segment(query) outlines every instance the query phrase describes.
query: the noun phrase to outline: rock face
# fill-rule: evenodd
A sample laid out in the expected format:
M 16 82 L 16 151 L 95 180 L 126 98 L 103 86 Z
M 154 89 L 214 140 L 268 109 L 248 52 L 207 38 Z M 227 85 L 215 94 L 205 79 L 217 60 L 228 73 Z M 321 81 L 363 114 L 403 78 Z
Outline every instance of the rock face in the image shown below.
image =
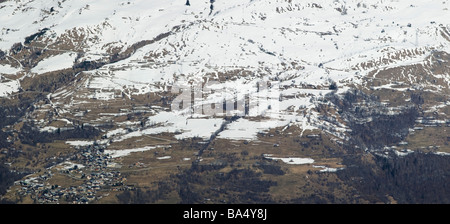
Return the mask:
M 277 158 L 313 158 L 315 165 L 301 165 L 345 172 L 344 167 L 360 163 L 365 156 L 343 161 L 345 156 L 369 153 L 374 156 L 384 155 L 387 148 L 398 152 L 410 150 L 445 155 L 450 152 L 448 137 L 450 103 L 450 25 L 447 17 L 448 1 L 416 1 L 412 4 L 405 1 L 301 1 L 289 0 L 171 1 L 162 0 L 144 1 L 35 1 L 0 1 L 0 128 L 2 161 L 11 164 L 10 168 L 24 174 L 35 173 L 43 167 L 49 169 L 65 160 L 80 160 L 80 150 L 95 146 L 102 151 L 145 149 L 139 163 L 155 163 L 157 167 L 171 167 L 164 163 L 173 163 L 179 173 L 196 175 L 205 172 L 222 172 L 236 164 L 251 164 L 265 175 L 275 173 L 280 176 L 307 171 L 264 159 L 260 155 L 268 153 Z M 292 189 L 271 183 L 256 195 L 246 195 L 246 200 L 263 198 L 266 192 L 273 201 L 296 202 L 301 199 L 310 202 L 330 202 L 330 197 L 314 198 L 306 190 L 287 197 L 281 189 Z M 122 161 L 110 161 L 119 166 L 101 166 L 127 172 L 138 164 L 133 156 L 128 156 Z M 180 189 L 179 201 L 201 200 L 194 187 Z M 259 179 L 259 171 L 239 171 L 224 177 L 239 179 L 243 174 Z M 175 183 L 196 184 L 202 178 L 186 180 L 178 177 L 169 179 Z M 76 198 L 96 200 L 100 197 L 87 194 Z M 93 144 L 73 146 L 68 141 L 81 141 Z M 119 197 L 121 202 L 130 202 L 131 195 Z M 217 201 L 228 200 L 218 191 Z M 346 202 L 345 194 L 332 196 Z M 171 194 L 168 190 L 159 192 L 160 196 Z M 211 161 L 221 161 L 220 166 L 212 165 Z M 191 165 L 191 170 L 181 170 L 187 164 Z M 214 179 L 220 182 L 223 177 L 218 174 Z M 153 183 L 165 187 L 172 183 Z M 424 164 L 436 158 L 431 155 Z M 322 189 L 327 196 L 331 190 Z M 351 179 L 348 174 L 341 181 Z M 385 201 L 378 197 L 374 202 Z M 158 197 L 149 201 L 163 200 Z

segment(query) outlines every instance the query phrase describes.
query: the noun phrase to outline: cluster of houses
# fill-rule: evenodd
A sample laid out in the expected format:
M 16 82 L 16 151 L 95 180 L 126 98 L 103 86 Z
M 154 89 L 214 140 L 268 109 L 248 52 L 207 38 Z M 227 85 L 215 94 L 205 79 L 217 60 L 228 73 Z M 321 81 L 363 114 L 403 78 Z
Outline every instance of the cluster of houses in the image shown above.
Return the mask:
M 34 203 L 45 204 L 70 203 L 80 204 L 87 203 L 98 198 L 98 193 L 97 191 L 101 189 L 99 185 L 92 185 L 84 184 L 77 186 L 63 187 L 56 185 L 51 185 L 46 183 L 40 178 L 34 178 L 31 180 L 20 181 L 20 187 L 19 194 L 23 196 L 30 196 Z
M 111 162 L 111 157 L 104 153 L 101 146 L 87 146 L 71 160 L 46 169 L 44 173 L 38 176 L 30 177 L 24 180 L 19 181 L 15 184 L 19 186 L 19 195 L 24 196 L 30 196 L 34 203 L 44 204 L 59 203 L 63 203 L 86 204 L 94 200 L 98 200 L 111 191 L 121 191 L 130 188 L 124 184 L 126 178 L 122 177 L 120 172 L 116 170 L 117 164 Z M 81 183 L 66 187 L 50 184 L 49 181 L 56 174 L 65 176 L 72 179 L 74 183 Z M 76 161 L 78 164 L 71 162 Z M 66 183 L 63 185 L 71 185 Z

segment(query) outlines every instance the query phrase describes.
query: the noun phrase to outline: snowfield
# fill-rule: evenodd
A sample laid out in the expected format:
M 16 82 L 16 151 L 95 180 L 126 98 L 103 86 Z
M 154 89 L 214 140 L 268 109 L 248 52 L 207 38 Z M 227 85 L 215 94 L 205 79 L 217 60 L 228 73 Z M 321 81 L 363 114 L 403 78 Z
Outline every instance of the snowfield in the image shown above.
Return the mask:
M 374 69 L 384 69 L 406 64 L 420 63 L 434 51 L 449 51 L 449 38 L 444 31 L 450 28 L 448 21 L 449 1 L 418 0 L 413 2 L 404 0 L 393 1 L 327 0 L 304 1 L 296 0 L 243 0 L 215 1 L 211 12 L 209 0 L 191 1 L 191 6 L 185 6 L 185 0 L 119 1 L 115 0 L 55 1 L 22 1 L 0 2 L 0 50 L 11 54 L 11 47 L 19 42 L 27 46 L 26 39 L 46 29 L 45 33 L 31 40 L 33 46 L 60 53 L 42 60 L 28 72 L 40 74 L 67 68 L 84 61 L 105 61 L 115 54 L 124 54 L 130 52 L 129 56 L 86 73 L 91 76 L 82 88 L 92 90 L 85 98 L 106 101 L 120 97 L 162 92 L 175 85 L 192 81 L 223 80 L 215 87 L 228 90 L 236 94 L 219 94 L 209 90 L 202 90 L 199 104 L 219 103 L 245 92 L 252 97 L 258 92 L 255 83 L 262 80 L 272 83 L 269 91 L 278 103 L 274 105 L 272 99 L 264 99 L 259 102 L 267 108 L 252 115 L 267 118 L 260 121 L 240 119 L 227 125 L 216 137 L 228 139 L 256 139 L 257 133 L 270 128 L 297 125 L 304 130 L 314 129 L 323 124 L 312 109 L 315 102 L 331 91 L 328 87 L 332 81 L 338 83 L 340 94 L 348 88 L 345 83 L 357 84 Z M 135 136 L 168 132 L 177 134 L 176 139 L 198 137 L 206 139 L 218 130 L 224 121 L 220 118 L 208 119 L 191 119 L 189 114 L 162 112 L 148 119 L 154 127 L 115 136 L 119 140 Z M 4 97 L 20 90 L 20 83 L 16 81 L 0 82 L 0 96 Z M 10 74 L 21 71 L 8 65 L 0 65 L 0 73 Z M 345 132 L 345 128 L 335 128 L 334 135 Z M 133 44 L 144 43 L 139 48 L 133 49 Z
M 76 55 L 75 53 L 65 53 L 63 54 L 58 55 L 43 60 L 37 65 L 33 68 L 31 70 L 32 73 L 36 73 L 40 74 L 48 72 L 60 70 L 72 67 L 75 59 Z
M 13 93 L 18 91 L 20 88 L 20 83 L 16 80 L 13 80 L 9 81 L 0 83 L 0 97 L 4 97 L 8 96 Z

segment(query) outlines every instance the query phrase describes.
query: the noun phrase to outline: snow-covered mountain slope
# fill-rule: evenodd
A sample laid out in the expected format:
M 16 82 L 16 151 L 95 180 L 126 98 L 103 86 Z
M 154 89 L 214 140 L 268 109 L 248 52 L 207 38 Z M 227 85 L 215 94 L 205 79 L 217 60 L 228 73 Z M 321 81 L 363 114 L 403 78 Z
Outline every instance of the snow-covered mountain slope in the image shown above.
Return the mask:
M 211 203 L 300 202 L 341 203 L 448 202 L 448 167 L 450 119 L 450 45 L 449 0 L 375 0 L 188 0 L 149 0 L 0 0 L 0 171 L 7 179 L 0 182 L 0 190 L 19 174 L 24 174 L 0 200 L 24 203 L 88 203 L 95 200 L 99 203 Z M 7 173 L 8 169 L 16 171 L 14 175 Z
M 264 66 L 270 68 L 273 73 L 281 71 L 285 73 L 292 63 L 316 68 L 320 64 L 333 69 L 347 69 L 352 68 L 363 62 L 403 50 L 423 49 L 427 54 L 431 50 L 446 50 L 448 43 L 447 1 L 418 1 L 413 4 L 405 1 L 381 1 L 366 3 L 359 1 L 245 1 L 214 1 L 212 13 L 209 1 L 196 1 L 186 7 L 183 0 L 165 1 L 7 1 L 1 4 L 2 16 L 2 28 L 0 49 L 6 52 L 17 42 L 27 42 L 45 49 L 80 52 L 85 55 L 77 60 L 81 60 L 109 55 L 113 52 L 122 52 L 134 44 L 146 40 L 152 40 L 163 34 L 169 33 L 168 37 L 156 42 L 134 54 L 134 58 L 155 57 L 155 62 L 167 63 L 172 62 L 185 65 L 185 73 L 191 69 L 195 71 L 201 66 L 210 66 L 224 69 L 235 66 L 257 68 Z M 314 72 L 312 68 L 301 73 Z M 196 61 L 197 67 L 190 65 Z M 121 63 L 129 64 L 129 60 Z M 35 35 L 44 30 L 41 35 Z
M 252 115 L 263 115 L 264 119 L 256 121 L 241 119 L 234 126 L 239 130 L 250 131 L 248 122 L 255 122 L 264 127 L 251 129 L 254 137 L 261 129 L 279 127 L 294 124 L 305 130 L 334 125 L 334 135 L 340 136 L 348 128 L 342 123 L 333 125 L 318 119 L 317 100 L 334 90 L 329 86 L 335 85 L 339 87 L 337 93 L 342 93 L 356 85 L 367 85 L 367 78 L 376 79 L 376 75 L 382 71 L 403 66 L 426 64 L 433 52 L 449 52 L 450 28 L 448 21 L 449 1 L 359 1 L 324 1 L 265 0 L 193 1 L 187 7 L 184 0 L 121 1 L 56 1 L 6 1 L 0 4 L 1 16 L 0 48 L 3 52 L 1 72 L 5 74 L 1 94 L 6 97 L 30 87 L 21 85 L 16 80 L 34 80 L 43 75 L 95 62 L 99 65 L 92 68 L 75 70 L 84 74 L 83 79 L 78 82 L 61 86 L 57 92 L 48 94 L 54 105 L 63 108 L 59 116 L 73 116 L 75 107 L 97 101 L 108 101 L 151 94 L 168 92 L 172 87 L 194 81 L 202 83 L 216 81 L 212 91 L 203 89 L 197 105 L 204 108 L 196 116 L 205 117 L 205 107 L 212 103 L 221 104 L 225 100 L 234 99 L 244 101 L 246 95 L 254 100 L 261 80 L 271 83 L 265 98 L 258 102 L 266 107 Z M 437 84 L 429 85 L 448 92 L 448 73 L 434 75 Z M 183 122 L 173 124 L 178 131 L 187 127 Z M 414 85 L 415 74 L 405 74 Z M 380 86 L 389 87 L 391 80 L 385 80 Z M 228 129 L 217 137 L 241 135 L 227 134 Z M 177 113 L 172 111 L 169 118 Z M 219 130 L 219 124 L 213 131 Z

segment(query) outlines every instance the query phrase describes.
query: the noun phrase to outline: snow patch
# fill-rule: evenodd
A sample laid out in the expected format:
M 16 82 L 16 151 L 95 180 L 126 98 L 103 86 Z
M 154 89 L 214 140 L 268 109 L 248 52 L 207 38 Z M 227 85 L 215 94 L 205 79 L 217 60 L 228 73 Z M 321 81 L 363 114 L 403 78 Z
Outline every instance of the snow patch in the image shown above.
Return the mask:
M 64 53 L 58 55 L 47 58 L 39 62 L 35 67 L 31 69 L 31 72 L 34 73 L 40 74 L 48 72 L 60 70 L 72 67 L 77 54 L 73 53 Z
M 0 65 L 0 74 L 11 74 L 13 75 L 20 71 L 20 69 L 16 68 L 6 64 L 5 65 L 1 64 Z
M 81 169 L 85 167 L 84 165 L 80 164 L 73 163 L 68 161 L 65 161 L 65 162 L 58 164 L 58 166 L 62 166 L 63 167 L 58 169 L 63 170 L 65 170 L 74 169 L 76 165 L 77 169 Z
M 435 152 L 435 154 L 445 156 L 450 156 L 450 153 L 446 152 Z
M 289 157 L 287 158 L 275 157 L 267 156 L 264 158 L 275 160 L 280 160 L 287 164 L 292 164 L 299 165 L 306 164 L 310 164 L 314 163 L 314 159 L 308 158 Z
M 287 123 L 277 120 L 271 120 L 253 121 L 241 118 L 227 125 L 226 129 L 224 131 L 220 132 L 217 138 L 223 139 L 246 140 L 256 140 L 258 133 L 263 132 L 271 128 L 279 127 Z
M 318 172 L 338 172 L 336 171 L 341 170 L 345 168 L 332 168 L 324 166 L 318 165 L 313 165 L 314 168 L 323 168 Z
M 68 144 L 72 146 L 80 146 L 80 147 L 92 145 L 95 143 L 92 141 L 87 141 L 79 140 L 75 140 L 73 141 L 66 141 L 66 144 Z
M 127 149 L 121 150 L 115 149 L 105 150 L 104 153 L 107 154 L 113 158 L 115 158 L 127 156 L 134 152 L 143 152 L 151 150 L 163 146 L 146 146 L 144 147 L 131 149 Z
M 20 84 L 19 81 L 15 80 L 10 80 L 12 81 L 4 82 L 0 83 L 0 97 L 5 97 L 13 93 L 18 92 L 20 88 Z

